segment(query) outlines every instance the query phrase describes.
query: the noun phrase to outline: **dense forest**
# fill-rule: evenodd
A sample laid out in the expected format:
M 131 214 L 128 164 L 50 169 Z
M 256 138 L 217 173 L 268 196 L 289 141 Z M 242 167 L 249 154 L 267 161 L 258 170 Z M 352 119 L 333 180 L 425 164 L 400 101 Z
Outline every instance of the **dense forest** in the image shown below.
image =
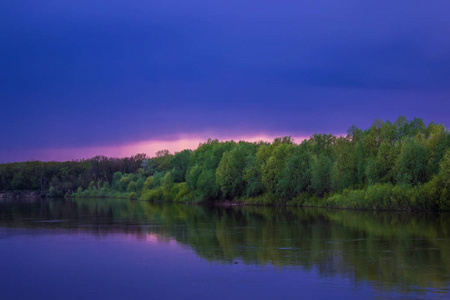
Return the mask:
M 186 150 L 173 154 L 164 149 L 151 158 L 141 154 L 130 158 L 116 159 L 100 157 L 80 161 L 62 162 L 26 162 L 0 165 L 0 190 L 39 190 L 52 197 L 62 196 L 85 197 L 119 197 L 145 200 L 187 202 L 226 201 L 249 204 L 311 206 L 376 209 L 450 210 L 450 134 L 443 125 L 432 123 L 426 124 L 419 117 L 409 121 L 404 117 L 399 117 L 395 122 L 375 120 L 367 130 L 362 130 L 354 126 L 350 127 L 346 136 L 336 136 L 328 134 L 316 134 L 297 145 L 290 137 L 277 138 L 271 143 L 261 141 L 256 143 L 210 140 L 202 144 L 194 151 Z

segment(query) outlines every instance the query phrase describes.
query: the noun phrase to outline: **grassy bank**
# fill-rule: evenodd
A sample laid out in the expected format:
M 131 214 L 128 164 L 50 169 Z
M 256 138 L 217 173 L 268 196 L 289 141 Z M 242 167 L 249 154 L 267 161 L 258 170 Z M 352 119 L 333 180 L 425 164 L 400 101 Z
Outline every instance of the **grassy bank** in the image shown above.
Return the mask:
M 107 187 L 97 188 L 93 186 L 85 190 L 80 190 L 72 195 L 72 197 L 79 198 L 113 198 L 132 199 L 150 201 L 161 201 L 187 203 L 206 203 L 249 205 L 280 206 L 315 207 L 372 210 L 410 210 L 427 211 L 450 210 L 450 196 L 444 182 L 441 178 L 437 177 L 435 179 L 425 184 L 416 186 L 406 185 L 394 185 L 390 183 L 372 185 L 364 189 L 346 189 L 339 193 L 333 193 L 319 197 L 309 193 L 303 193 L 288 201 L 281 199 L 276 195 L 271 193 L 262 194 L 256 197 L 252 197 L 229 200 L 203 200 L 203 201 L 196 199 L 194 194 L 190 193 L 185 183 L 173 184 L 170 188 L 162 186 L 154 189 L 149 189 L 143 188 L 142 191 L 130 192 L 120 192 L 109 189 Z

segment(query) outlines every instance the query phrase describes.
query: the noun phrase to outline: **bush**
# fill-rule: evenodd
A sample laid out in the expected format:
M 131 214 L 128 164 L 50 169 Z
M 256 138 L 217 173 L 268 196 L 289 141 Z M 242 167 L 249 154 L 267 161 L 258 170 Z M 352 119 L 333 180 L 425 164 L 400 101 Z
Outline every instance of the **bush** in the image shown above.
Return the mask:
M 164 200 L 164 197 L 163 192 L 161 188 L 158 188 L 149 190 L 143 192 L 140 198 L 142 200 L 155 201 L 159 201 Z

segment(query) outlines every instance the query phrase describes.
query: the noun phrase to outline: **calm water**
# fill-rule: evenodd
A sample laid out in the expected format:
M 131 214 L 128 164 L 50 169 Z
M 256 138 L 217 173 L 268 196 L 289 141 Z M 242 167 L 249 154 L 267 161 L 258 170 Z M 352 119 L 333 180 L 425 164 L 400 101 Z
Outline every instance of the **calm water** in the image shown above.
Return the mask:
M 380 213 L 338 210 L 275 208 L 260 207 L 226 208 L 165 204 L 109 199 L 59 200 L 0 200 L 0 299 L 282 299 L 417 298 L 450 299 L 450 214 L 437 214 Z

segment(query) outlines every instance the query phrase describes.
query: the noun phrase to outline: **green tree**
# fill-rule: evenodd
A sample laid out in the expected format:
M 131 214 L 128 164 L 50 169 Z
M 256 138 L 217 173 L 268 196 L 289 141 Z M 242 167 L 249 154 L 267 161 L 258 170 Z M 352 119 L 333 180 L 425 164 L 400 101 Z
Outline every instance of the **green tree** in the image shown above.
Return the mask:
M 396 162 L 398 171 L 396 178 L 398 183 L 415 185 L 419 183 L 423 183 L 427 181 L 428 177 L 427 171 L 428 159 L 428 152 L 426 148 L 422 145 L 418 143 L 415 139 L 410 139 L 412 140 L 407 140 L 403 143 L 400 155 L 398 157 Z
M 369 184 L 393 182 L 396 174 L 395 173 L 394 165 L 399 152 L 399 147 L 394 145 L 389 142 L 384 142 L 380 146 L 376 157 L 372 158 L 369 162 L 366 171 L 368 182 Z
M 216 170 L 218 167 L 224 153 L 236 147 L 236 143 L 232 141 L 230 142 L 223 142 L 221 143 L 217 140 L 213 140 L 209 139 L 206 143 L 202 144 L 192 153 L 188 170 L 186 176 L 186 182 L 189 190 L 193 192 L 196 199 L 200 201 L 205 200 L 214 200 L 220 198 L 220 189 L 217 183 L 216 174 Z
M 296 146 L 296 145 L 286 143 L 283 143 L 273 146 L 272 152 L 262 167 L 262 182 L 268 192 L 276 193 L 279 180 L 281 179 L 282 173 L 287 161 L 292 154 Z
M 286 200 L 290 200 L 302 192 L 306 192 L 311 182 L 311 175 L 312 151 L 310 143 L 306 141 L 299 146 L 295 148 L 291 156 L 288 157 L 286 161 L 285 166 L 281 172 L 277 185 L 277 194 L 282 198 Z
M 246 142 L 240 142 L 236 147 L 229 151 L 224 153 L 216 172 L 217 182 L 225 198 L 232 199 L 244 195 L 246 188 L 246 181 L 244 178 L 249 157 L 256 155 L 257 146 L 258 145 Z
M 172 168 L 171 173 L 173 180 L 175 183 L 184 182 L 186 181 L 186 173 L 188 169 L 189 165 L 190 159 L 192 152 L 191 150 L 184 150 L 178 153 L 177 153 L 171 158 L 170 163 L 170 167 Z
M 256 155 L 252 155 L 247 157 L 245 164 L 245 168 L 243 176 L 243 180 L 246 182 L 245 196 L 250 197 L 254 197 L 259 195 L 264 192 L 264 188 L 262 182 L 262 173 L 261 166 L 258 162 Z
M 347 136 L 347 138 L 338 138 L 335 145 L 334 150 L 335 163 L 332 174 L 332 182 L 336 189 L 340 190 L 356 185 L 358 181 L 358 158 L 356 150 L 356 143 Z
M 331 176 L 333 164 L 332 160 L 324 154 L 321 154 L 316 157 L 313 160 L 311 168 L 311 188 L 314 193 L 319 196 L 323 196 L 327 193 L 331 191 Z

